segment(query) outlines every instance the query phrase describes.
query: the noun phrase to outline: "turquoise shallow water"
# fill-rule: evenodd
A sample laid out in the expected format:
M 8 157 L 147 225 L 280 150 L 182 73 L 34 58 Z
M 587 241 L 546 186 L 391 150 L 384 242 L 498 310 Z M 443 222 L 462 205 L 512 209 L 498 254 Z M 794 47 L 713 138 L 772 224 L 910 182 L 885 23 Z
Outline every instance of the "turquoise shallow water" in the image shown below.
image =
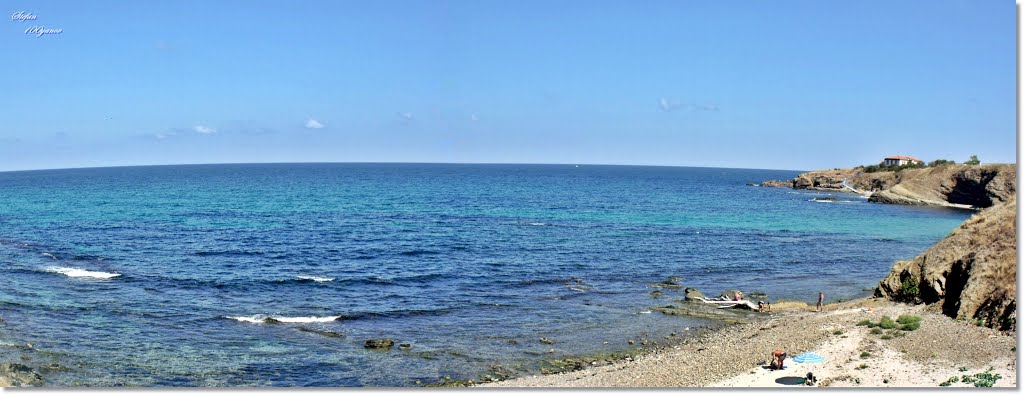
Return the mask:
M 12 344 L 31 343 L 50 354 L 35 362 L 57 361 L 71 370 L 45 373 L 49 385 L 154 385 L 405 386 L 442 377 L 473 378 L 497 364 L 524 373 L 535 372 L 539 360 L 570 354 L 624 350 L 628 338 L 660 339 L 667 333 L 714 323 L 645 313 L 649 306 L 670 304 L 676 293 L 652 300 L 649 284 L 673 275 L 709 294 L 729 288 L 768 292 L 769 297 L 813 301 L 820 289 L 831 299 L 865 296 L 896 260 L 913 257 L 947 234 L 971 214 L 965 211 L 872 204 L 855 195 L 831 194 L 836 202 L 818 202 L 826 193 L 750 187 L 745 183 L 795 177 L 792 171 L 697 168 L 550 165 L 305 164 L 134 167 L 0 173 L 0 276 L 7 280 L 0 290 L 0 357 L 18 355 Z M 364 339 L 389 336 L 412 346 L 409 351 L 374 352 L 361 347 Z M 289 321 L 276 324 L 255 323 L 266 315 Z M 539 336 L 557 339 L 555 345 L 540 344 Z M 344 336 L 323 336 L 327 330 Z

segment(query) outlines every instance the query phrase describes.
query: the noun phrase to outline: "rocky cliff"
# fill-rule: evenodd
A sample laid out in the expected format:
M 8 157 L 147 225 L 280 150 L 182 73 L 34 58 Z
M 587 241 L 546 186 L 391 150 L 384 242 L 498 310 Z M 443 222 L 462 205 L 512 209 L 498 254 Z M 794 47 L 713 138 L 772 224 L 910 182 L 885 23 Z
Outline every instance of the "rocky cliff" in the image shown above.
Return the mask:
M 984 208 L 1007 200 L 1016 193 L 1015 187 L 1017 170 L 1015 165 L 1005 164 L 990 164 L 986 165 L 950 165 L 917 169 L 868 173 L 859 168 L 845 169 L 818 170 L 804 173 L 789 181 L 767 181 L 761 184 L 765 186 L 784 186 L 799 189 L 834 190 L 844 190 L 842 183 L 844 179 L 850 186 L 862 192 L 871 194 L 869 200 L 874 202 L 900 204 L 969 207 Z
M 1012 195 L 1001 202 L 973 216 L 944 239 L 912 260 L 898 261 L 876 290 L 876 296 L 907 302 L 929 304 L 944 314 L 958 319 L 975 320 L 983 325 L 1006 330 L 1015 330 L 1016 306 L 1016 196 Z

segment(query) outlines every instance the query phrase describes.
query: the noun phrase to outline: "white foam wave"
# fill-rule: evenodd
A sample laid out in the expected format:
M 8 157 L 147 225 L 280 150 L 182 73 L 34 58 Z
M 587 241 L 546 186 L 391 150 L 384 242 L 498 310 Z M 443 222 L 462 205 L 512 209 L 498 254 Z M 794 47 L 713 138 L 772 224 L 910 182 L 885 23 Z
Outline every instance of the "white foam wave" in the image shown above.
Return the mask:
M 540 222 L 532 222 L 528 224 L 532 226 L 543 226 L 547 225 L 547 224 Z
M 120 276 L 122 274 L 96 271 L 90 271 L 78 268 L 62 267 L 57 267 L 53 268 L 47 268 L 46 271 L 50 272 L 63 274 L 70 277 L 83 277 L 107 279 Z
M 226 316 L 225 318 L 231 319 L 242 322 L 255 323 L 271 323 L 275 322 L 290 323 L 301 323 L 330 322 L 338 320 L 342 317 L 339 316 L 315 317 L 317 316 L 300 317 L 271 316 L 260 314 L 249 316 Z
M 813 199 L 808 200 L 812 202 L 827 203 L 855 203 L 857 202 L 844 200 L 826 199 L 821 199 L 815 198 Z
M 317 282 L 328 282 L 336 280 L 333 278 L 311 276 L 297 276 L 298 279 L 303 280 L 311 280 Z
M 43 251 L 42 255 L 49 257 L 55 260 L 57 260 L 57 257 L 50 253 L 44 252 Z

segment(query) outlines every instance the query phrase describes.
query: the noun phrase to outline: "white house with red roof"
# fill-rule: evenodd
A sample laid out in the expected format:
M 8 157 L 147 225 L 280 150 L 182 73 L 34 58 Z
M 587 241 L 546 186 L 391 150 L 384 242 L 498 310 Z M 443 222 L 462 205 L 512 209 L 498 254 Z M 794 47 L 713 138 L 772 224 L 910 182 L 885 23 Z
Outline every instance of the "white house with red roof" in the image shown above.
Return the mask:
M 922 164 L 925 162 L 917 158 L 906 156 L 896 155 L 887 157 L 881 162 L 886 166 L 900 166 L 912 163 Z

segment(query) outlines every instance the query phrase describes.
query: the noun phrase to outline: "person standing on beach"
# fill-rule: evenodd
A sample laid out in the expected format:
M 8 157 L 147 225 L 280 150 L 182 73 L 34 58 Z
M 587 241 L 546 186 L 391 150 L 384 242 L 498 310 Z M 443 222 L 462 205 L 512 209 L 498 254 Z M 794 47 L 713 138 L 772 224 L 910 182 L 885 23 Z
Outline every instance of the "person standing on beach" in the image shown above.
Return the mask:
M 819 292 L 818 299 L 816 308 L 818 312 L 821 312 L 823 308 L 824 293 L 820 291 Z

